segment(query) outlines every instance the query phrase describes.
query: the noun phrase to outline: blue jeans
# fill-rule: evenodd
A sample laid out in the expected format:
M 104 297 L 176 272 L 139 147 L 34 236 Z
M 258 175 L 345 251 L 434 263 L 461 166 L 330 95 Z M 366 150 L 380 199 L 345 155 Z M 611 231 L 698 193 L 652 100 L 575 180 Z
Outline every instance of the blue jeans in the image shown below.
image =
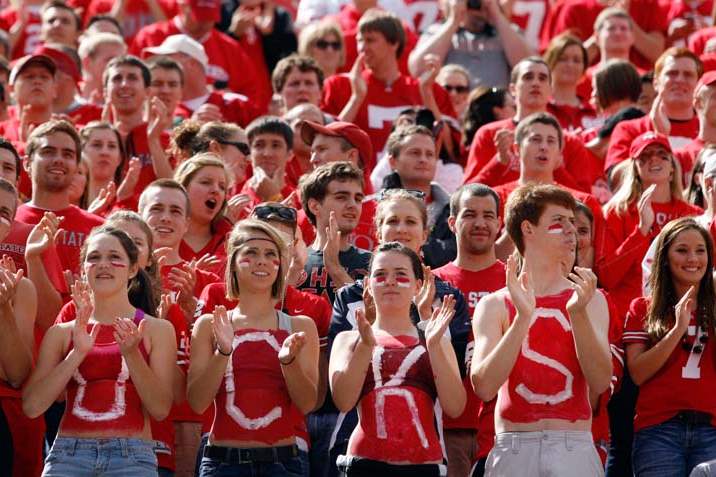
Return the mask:
M 101 475 L 105 477 L 122 477 L 126 476 L 141 477 L 157 477 L 157 460 L 153 448 L 153 442 L 136 439 L 115 438 L 97 439 L 59 437 L 55 439 L 46 461 L 42 477 L 76 477 Z
M 310 443 L 309 457 L 310 465 L 310 477 L 338 477 L 338 471 L 336 466 L 335 457 L 332 460 L 329 447 L 331 439 L 335 429 L 338 414 L 328 413 L 312 413 L 307 416 L 307 425 L 309 433 Z
M 697 424 L 685 423 L 678 418 L 674 418 L 661 424 L 644 428 L 635 434 L 633 449 L 633 468 L 635 477 L 671 477 L 688 476 L 693 468 L 700 463 L 716 459 L 716 428 L 708 424 Z
M 207 457 L 203 457 L 201 463 L 199 477 L 309 477 L 308 454 L 299 450 L 299 456 L 277 463 L 226 463 Z

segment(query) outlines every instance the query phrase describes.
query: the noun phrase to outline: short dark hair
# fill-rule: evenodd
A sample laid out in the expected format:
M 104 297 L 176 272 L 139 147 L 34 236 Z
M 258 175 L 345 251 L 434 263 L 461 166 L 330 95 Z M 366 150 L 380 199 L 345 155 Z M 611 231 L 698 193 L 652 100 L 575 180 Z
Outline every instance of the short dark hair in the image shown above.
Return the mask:
M 50 9 L 51 8 L 55 8 L 67 11 L 71 14 L 75 22 L 76 31 L 80 32 L 82 29 L 82 22 L 80 17 L 74 9 L 68 5 L 62 0 L 51 0 L 44 3 L 41 9 L 41 14 Z
M 109 61 L 105 68 L 103 75 L 103 85 L 106 87 L 109 80 L 109 73 L 112 68 L 120 66 L 128 66 L 140 69 L 145 88 L 149 87 L 151 83 L 151 74 L 149 69 L 145 63 L 139 58 L 133 55 L 126 54 L 116 57 Z
M 612 59 L 599 66 L 594 74 L 594 80 L 596 88 L 596 97 L 601 108 L 605 109 L 610 105 L 619 101 L 627 99 L 635 103 L 639 98 L 642 88 L 642 81 L 635 67 L 628 61 L 624 60 Z
M 520 72 L 523 65 L 528 63 L 544 65 L 548 72 L 549 79 L 551 82 L 551 71 L 548 64 L 546 63 L 544 59 L 538 56 L 531 56 L 521 60 L 515 64 L 511 71 L 510 76 L 510 84 L 515 84 L 519 78 Z
M 282 136 L 286 142 L 288 149 L 291 150 L 293 143 L 293 131 L 288 123 L 280 118 L 275 116 L 261 116 L 250 123 L 246 130 L 247 137 L 250 145 L 252 144 L 256 136 L 264 134 L 272 134 Z
M 9 151 L 15 159 L 16 171 L 16 179 L 18 179 L 22 168 L 21 159 L 16 149 L 12 143 L 6 139 L 0 136 L 0 149 L 4 149 Z
M 420 125 L 411 125 L 409 126 L 401 127 L 392 132 L 388 138 L 386 144 L 386 151 L 393 157 L 397 158 L 404 146 L 404 142 L 410 137 L 414 135 L 425 135 L 430 137 L 434 141 L 435 139 L 432 132 L 424 126 Z
M 460 204 L 461 199 L 465 196 L 470 197 L 492 197 L 495 202 L 497 215 L 499 215 L 500 209 L 500 200 L 498 194 L 490 187 L 481 183 L 470 183 L 462 186 L 452 193 L 450 199 L 450 216 L 457 217 L 461 209 Z
M 30 159 L 39 146 L 39 139 L 58 132 L 64 133 L 70 136 L 75 144 L 76 158 L 78 164 L 81 158 L 81 139 L 74 125 L 68 121 L 53 119 L 43 123 L 38 126 L 30 133 L 25 150 L 28 158 Z
M 148 191 L 153 188 L 160 188 L 176 190 L 180 191 L 184 196 L 186 200 L 186 216 L 188 217 L 190 213 L 190 200 L 185 187 L 180 183 L 173 179 L 167 178 L 162 178 L 154 181 L 144 188 L 139 198 L 139 201 L 137 209 L 140 213 L 144 206 L 145 198 Z
M 538 112 L 530 115 L 520 121 L 515 131 L 515 142 L 519 145 L 527 134 L 527 129 L 534 124 L 542 124 L 552 126 L 557 132 L 560 147 L 562 147 L 564 141 L 562 128 L 556 117 L 549 113 L 543 112 Z
M 180 63 L 169 57 L 165 56 L 157 56 L 148 61 L 148 66 L 150 73 L 156 69 L 173 70 L 178 72 L 180 79 L 181 84 L 184 85 L 184 74 L 183 69 Z
M 3 190 L 13 195 L 16 198 L 13 202 L 13 220 L 16 210 L 17 212 L 18 200 L 17 202 L 18 193 L 17 188 L 10 182 L 6 179 L 0 177 L 0 190 Z
M 271 78 L 274 91 L 279 94 L 283 89 L 289 75 L 295 69 L 301 72 L 312 72 L 316 74 L 319 86 L 323 88 L 324 76 L 323 70 L 313 58 L 296 54 L 293 54 L 280 60 L 275 67 Z
M 397 44 L 396 57 L 400 57 L 405 47 L 406 39 L 406 35 L 401 21 L 395 14 L 376 8 L 370 8 L 361 17 L 358 23 L 358 30 L 360 33 L 373 32 L 381 33 L 389 44 Z
M 524 254 L 525 245 L 521 225 L 526 220 L 534 225 L 537 225 L 544 211 L 548 205 L 558 205 L 574 211 L 576 207 L 576 200 L 569 192 L 557 186 L 542 184 L 527 184 L 516 189 L 512 192 L 507 201 L 505 211 L 505 228 L 520 254 Z
M 379 253 L 392 252 L 400 254 L 408 257 L 411 263 L 411 267 L 416 279 L 423 280 L 424 278 L 422 263 L 416 252 L 399 242 L 386 242 L 378 245 L 372 254 L 369 264 L 369 270 L 372 270 L 374 259 Z
M 312 225 L 316 226 L 316 217 L 309 209 L 308 205 L 309 199 L 313 199 L 322 202 L 327 194 L 328 185 L 334 181 L 353 181 L 359 183 L 362 189 L 364 182 L 364 177 L 363 172 L 347 161 L 337 161 L 320 166 L 311 172 L 302 176 L 299 181 L 298 185 L 303 209 L 305 213 Z

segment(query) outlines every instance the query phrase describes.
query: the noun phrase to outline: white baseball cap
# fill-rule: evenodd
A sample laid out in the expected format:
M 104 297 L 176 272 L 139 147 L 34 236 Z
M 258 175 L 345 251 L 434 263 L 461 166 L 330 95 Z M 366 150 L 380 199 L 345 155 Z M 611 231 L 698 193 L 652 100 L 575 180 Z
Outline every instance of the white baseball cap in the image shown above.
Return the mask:
M 155 55 L 168 55 L 178 53 L 183 53 L 200 62 L 206 72 L 208 65 L 208 57 L 202 44 L 185 34 L 178 34 L 167 37 L 159 46 L 145 48 L 143 51 Z

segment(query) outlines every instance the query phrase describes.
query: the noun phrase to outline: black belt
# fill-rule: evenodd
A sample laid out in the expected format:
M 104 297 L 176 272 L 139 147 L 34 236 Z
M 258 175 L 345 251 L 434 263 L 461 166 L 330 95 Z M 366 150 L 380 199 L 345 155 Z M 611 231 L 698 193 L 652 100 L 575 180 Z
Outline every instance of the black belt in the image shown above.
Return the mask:
M 709 413 L 702 412 L 689 410 L 684 411 L 680 411 L 677 415 L 674 417 L 685 424 L 698 425 L 707 425 L 711 423 L 712 417 Z
M 203 456 L 227 463 L 273 463 L 282 462 L 298 456 L 299 452 L 297 445 L 260 448 L 238 448 L 207 445 L 204 449 Z

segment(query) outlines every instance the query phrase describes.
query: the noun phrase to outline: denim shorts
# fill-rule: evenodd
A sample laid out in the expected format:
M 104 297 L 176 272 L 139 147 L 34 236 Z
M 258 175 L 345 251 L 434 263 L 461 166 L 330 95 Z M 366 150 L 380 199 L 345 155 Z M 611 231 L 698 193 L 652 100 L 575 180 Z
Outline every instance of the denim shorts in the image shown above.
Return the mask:
M 45 463 L 42 477 L 76 477 L 101 475 L 105 477 L 158 477 L 156 456 L 153 449 L 153 442 L 139 439 L 111 438 L 96 439 L 92 438 L 71 438 L 58 436 L 55 440 Z

